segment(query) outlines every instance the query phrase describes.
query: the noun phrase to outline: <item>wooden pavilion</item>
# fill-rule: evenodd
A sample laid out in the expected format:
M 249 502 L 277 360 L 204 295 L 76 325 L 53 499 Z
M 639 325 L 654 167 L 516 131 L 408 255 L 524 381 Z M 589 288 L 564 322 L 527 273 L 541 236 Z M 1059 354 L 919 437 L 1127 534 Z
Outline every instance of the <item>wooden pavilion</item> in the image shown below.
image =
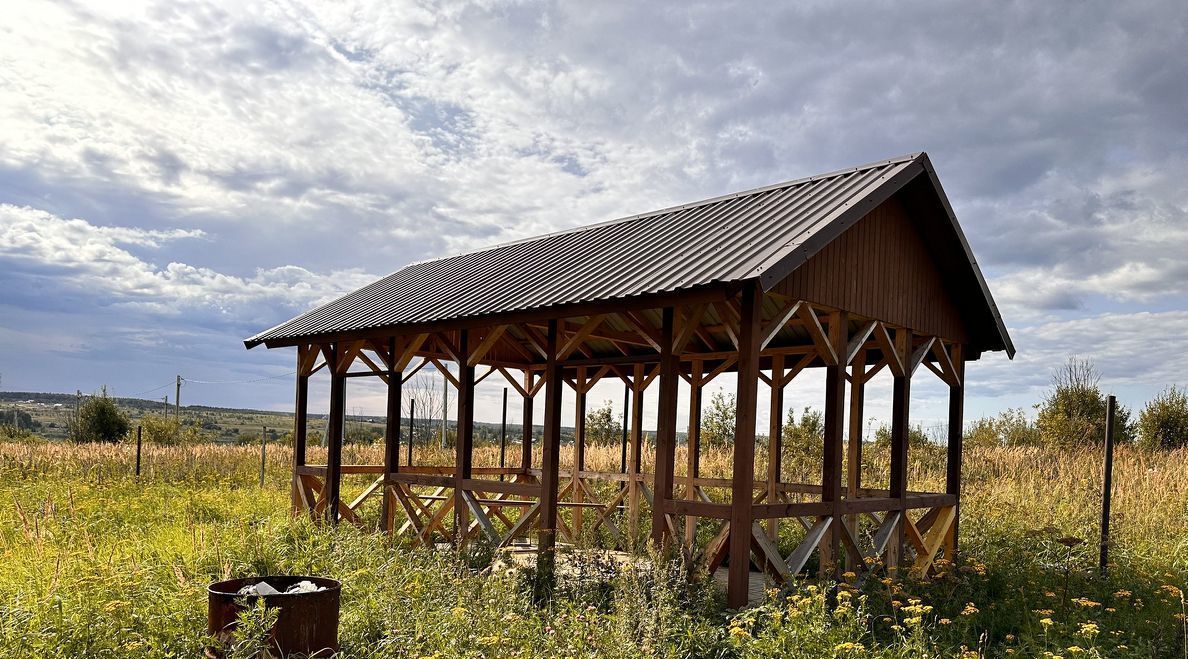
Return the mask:
M 541 573 L 551 574 L 556 542 L 601 528 L 627 549 L 633 545 L 640 511 L 649 507 L 653 542 L 682 549 L 714 570 L 728 561 L 728 603 L 745 605 L 751 564 L 785 581 L 803 570 L 815 551 L 826 576 L 848 569 L 861 573 L 880 557 L 887 568 L 926 572 L 937 556 L 956 548 L 961 479 L 964 365 L 985 352 L 1015 349 L 927 155 L 920 153 L 416 264 L 244 341 L 246 346 L 297 347 L 293 510 L 332 522 L 344 519 L 363 524 L 360 504 L 373 494 L 382 497 L 380 519 L 367 522 L 427 544 L 442 536 L 458 545 L 480 534 L 501 545 L 535 532 Z M 454 465 L 400 465 L 402 384 L 425 364 L 445 374 L 457 391 L 456 459 Z M 944 493 L 908 489 L 909 387 L 921 365 L 949 386 L 947 484 Z M 807 368 L 825 368 L 823 464 L 819 483 L 785 483 L 781 473 L 783 389 Z M 519 465 L 505 468 L 473 468 L 475 383 L 497 373 L 522 397 L 524 427 Z M 584 462 L 585 397 L 592 384 L 604 378 L 620 378 L 631 390 L 629 453 L 625 473 L 587 472 Z M 353 377 L 377 377 L 386 382 L 388 415 L 384 465 L 342 465 L 346 382 Z M 728 479 L 703 478 L 698 471 L 701 389 L 711 379 L 729 374 L 737 379 L 733 472 Z M 860 481 L 864 384 L 884 368 L 894 378 L 889 489 L 869 489 Z M 330 379 L 327 464 L 306 464 L 308 379 L 323 369 Z M 757 391 L 762 384 L 772 391 L 766 474 L 755 474 Z M 560 466 L 562 397 L 569 388 L 576 396 L 575 464 Z M 653 474 L 642 473 L 644 394 L 654 388 L 658 407 Z M 678 385 L 684 379 L 690 390 L 687 466 L 676 475 Z M 781 519 L 793 519 L 805 529 L 800 545 L 784 556 L 773 541 Z M 373 474 L 375 483 L 351 502 L 342 497 L 342 474 Z M 540 465 L 533 465 L 533 408 L 543 389 L 544 425 Z M 589 484 L 602 479 L 622 483 L 611 499 L 599 501 Z M 698 523 L 718 525 L 708 542 L 697 542 Z M 569 523 L 558 512 L 570 508 Z

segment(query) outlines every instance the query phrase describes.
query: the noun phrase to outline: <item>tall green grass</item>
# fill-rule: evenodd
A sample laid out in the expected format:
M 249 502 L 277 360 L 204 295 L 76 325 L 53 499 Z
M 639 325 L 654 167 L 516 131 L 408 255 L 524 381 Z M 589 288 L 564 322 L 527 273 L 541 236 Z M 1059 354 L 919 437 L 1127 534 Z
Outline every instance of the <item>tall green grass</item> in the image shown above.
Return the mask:
M 289 452 L 270 447 L 266 488 L 257 487 L 259 450 L 252 447 L 146 447 L 141 480 L 134 479 L 132 447 L 25 443 L 0 445 L 0 657 L 197 657 L 210 641 L 205 635 L 205 586 L 215 579 L 282 572 L 326 575 L 345 581 L 341 638 L 345 657 L 611 656 L 802 657 L 1041 656 L 1184 657 L 1183 591 L 1188 573 L 1188 452 L 1150 453 L 1124 447 L 1116 454 L 1113 565 L 1108 579 L 1094 570 L 1100 459 L 1092 450 L 980 449 L 967 453 L 961 539 L 966 556 L 927 582 L 870 582 L 861 590 L 845 584 L 831 597 L 828 584 L 809 583 L 773 595 L 765 605 L 736 614 L 726 610 L 712 582 L 662 558 L 618 570 L 583 557 L 549 602 L 534 601 L 529 573 L 491 569 L 485 551 L 464 555 L 409 549 L 402 542 L 349 527 L 321 528 L 288 517 Z M 911 487 L 936 488 L 943 482 L 943 458 L 920 450 L 913 467 Z M 587 459 L 591 469 L 618 469 L 618 447 L 591 447 Z M 726 475 L 730 461 L 727 451 L 711 450 L 702 457 L 704 474 Z M 885 459 L 869 448 L 863 467 L 865 480 L 876 485 L 886 474 Z M 784 465 L 791 478 L 808 479 L 820 470 L 811 455 Z M 377 447 L 348 447 L 349 462 L 379 462 Z M 418 447 L 418 462 L 449 463 L 448 452 Z M 496 463 L 495 448 L 481 448 L 475 465 Z M 1060 542 L 1068 537 L 1086 540 L 1071 548 Z M 350 492 L 362 487 L 364 478 L 347 482 Z

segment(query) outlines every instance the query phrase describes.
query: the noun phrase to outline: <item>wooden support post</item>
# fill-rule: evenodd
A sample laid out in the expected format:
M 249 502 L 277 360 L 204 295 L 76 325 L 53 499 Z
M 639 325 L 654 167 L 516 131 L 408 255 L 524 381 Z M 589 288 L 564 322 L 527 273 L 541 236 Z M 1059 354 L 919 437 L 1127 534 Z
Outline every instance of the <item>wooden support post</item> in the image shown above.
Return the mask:
M 545 380 L 545 413 L 542 449 L 539 549 L 538 558 L 538 574 L 547 590 L 551 591 L 555 574 L 555 552 L 558 512 L 558 493 L 562 383 L 562 369 L 557 359 L 558 319 L 549 319 L 546 342 L 547 361 L 544 374 Z
M 674 464 L 676 437 L 677 400 L 679 380 L 679 355 L 674 353 L 675 332 L 674 327 L 674 309 L 666 306 L 662 312 L 660 368 L 659 373 L 659 392 L 653 490 L 651 539 L 658 548 L 675 539 L 669 537 L 665 509 L 667 502 L 673 499 Z
M 299 349 L 299 369 L 296 380 L 294 427 L 292 498 L 292 510 L 294 515 L 312 512 L 305 509 L 301 478 L 298 470 L 306 464 L 308 389 L 309 376 L 301 369 L 301 353 Z
M 689 500 L 697 499 L 697 489 L 693 482 L 699 475 L 700 429 L 703 363 L 701 360 L 694 360 L 691 365 L 689 412 L 687 435 L 687 476 L 689 480 L 685 492 L 685 498 Z M 697 517 L 687 514 L 685 521 L 685 543 L 691 553 L 695 545 Z
M 385 434 L 384 473 L 385 480 L 380 490 L 381 496 L 381 528 L 386 532 L 390 533 L 394 530 L 393 523 L 395 511 L 393 497 L 388 490 L 389 485 L 388 476 L 399 471 L 399 462 L 401 438 L 401 429 L 402 373 L 396 370 L 396 342 L 393 336 L 388 343 L 388 374 Z
M 729 562 L 727 600 L 729 608 L 740 609 L 747 604 L 748 595 L 753 514 L 752 505 L 754 477 L 755 420 L 759 371 L 759 351 L 762 293 L 756 282 L 748 282 L 744 286 L 741 296 L 736 405 L 736 424 L 731 485 L 731 508 L 729 534 Z
M 767 503 L 774 504 L 779 502 L 779 485 L 782 475 L 782 437 L 783 421 L 784 359 L 783 355 L 774 355 L 772 359 L 769 415 L 767 489 Z M 774 540 L 778 539 L 779 531 L 779 518 L 767 519 L 767 536 Z
M 949 536 L 945 545 L 946 558 L 952 560 L 957 549 L 959 525 L 961 513 L 960 502 L 963 453 L 963 420 L 965 365 L 961 344 L 953 344 L 949 353 L 953 368 L 957 376 L 955 385 L 951 385 L 949 393 L 948 438 L 946 480 L 946 492 L 956 497 L 956 511 Z
M 462 329 L 459 336 L 458 375 L 458 399 L 457 440 L 455 444 L 454 526 L 454 542 L 456 547 L 461 548 L 465 545 L 467 528 L 469 528 L 469 510 L 464 497 L 462 482 L 471 477 L 472 470 L 474 421 L 474 367 L 469 357 L 473 350 L 472 340 L 473 334 L 469 329 Z
M 508 389 L 505 385 L 503 389 L 502 409 L 500 439 L 500 450 L 499 467 L 503 470 L 506 466 L 507 430 L 508 400 Z M 501 472 L 500 481 L 504 480 L 504 476 Z
M 632 383 L 631 423 L 628 462 L 628 541 L 628 548 L 634 547 L 638 539 L 639 507 L 641 493 L 640 480 L 641 469 L 644 379 L 644 364 L 635 364 Z
M 886 564 L 889 572 L 893 574 L 899 569 L 903 543 L 906 508 L 906 495 L 908 487 L 908 442 L 910 407 L 910 369 L 899 373 L 894 373 L 893 382 L 891 436 L 890 485 L 889 496 L 898 501 L 894 504 L 900 515 L 900 520 L 892 531 L 886 552 Z M 911 332 L 905 329 L 898 329 L 895 338 L 895 350 L 900 360 L 905 363 L 910 355 L 911 343 Z
M 533 380 L 534 376 L 532 371 L 524 370 L 524 391 L 527 392 L 523 399 L 522 428 L 521 469 L 526 473 L 532 466 L 532 453 L 534 418 Z
M 415 398 L 410 397 L 409 421 L 409 435 L 407 443 L 407 452 L 406 465 L 410 467 L 413 466 L 413 448 L 415 441 Z
M 862 455 L 862 428 L 864 408 L 864 393 L 866 373 L 866 350 L 861 350 L 857 354 L 851 368 L 849 407 L 849 425 L 847 453 L 847 498 L 852 500 L 858 497 L 861 485 Z M 853 538 L 858 538 L 858 514 L 849 514 L 845 520 L 847 528 Z
M 346 379 L 342 374 L 350 364 L 339 364 L 343 359 L 343 347 L 337 342 L 330 346 L 330 361 L 331 383 L 327 441 L 328 449 L 325 487 L 327 504 L 325 510 L 326 520 L 332 524 L 337 524 L 339 517 L 339 508 L 341 489 L 341 476 L 345 406 L 345 389 Z
M 824 420 L 824 442 L 822 476 L 822 501 L 832 503 L 832 522 L 821 546 L 821 576 L 837 580 L 841 574 L 841 539 L 844 529 L 840 526 L 842 495 L 842 468 L 844 445 L 845 373 L 846 365 L 842 359 L 835 363 L 826 365 L 826 382 Z M 848 331 L 848 317 L 846 313 L 835 311 L 829 314 L 828 339 L 836 354 L 845 354 Z
M 631 397 L 632 388 L 625 384 L 624 395 L 624 402 L 622 418 L 623 420 L 622 433 L 620 474 L 627 474 L 629 433 L 629 425 Z
M 580 472 L 585 470 L 586 401 L 588 388 L 586 367 L 578 367 L 575 382 L 575 421 L 574 456 L 571 493 L 573 502 L 580 504 L 584 502 L 584 489 L 581 482 Z M 583 507 L 579 505 L 572 510 L 573 532 L 576 540 L 582 534 L 583 520 Z

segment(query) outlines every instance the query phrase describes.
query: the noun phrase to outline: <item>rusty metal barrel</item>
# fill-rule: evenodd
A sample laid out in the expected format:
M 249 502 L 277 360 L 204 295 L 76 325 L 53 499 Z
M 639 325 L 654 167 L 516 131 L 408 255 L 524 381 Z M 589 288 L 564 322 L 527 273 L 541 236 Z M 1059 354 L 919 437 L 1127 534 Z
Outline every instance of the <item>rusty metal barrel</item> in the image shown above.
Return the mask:
M 233 636 L 239 614 L 248 606 L 254 605 L 257 597 L 262 597 L 266 608 L 278 610 L 278 617 L 268 637 L 268 648 L 282 656 L 296 653 L 313 657 L 326 657 L 338 651 L 338 635 L 341 583 L 333 579 L 307 576 L 266 576 L 235 579 L 213 583 L 208 588 L 208 633 L 223 641 L 229 641 Z M 244 587 L 254 585 L 264 582 L 281 593 L 269 595 L 245 596 L 238 594 Z M 289 593 L 283 592 L 303 581 L 308 581 L 324 590 Z

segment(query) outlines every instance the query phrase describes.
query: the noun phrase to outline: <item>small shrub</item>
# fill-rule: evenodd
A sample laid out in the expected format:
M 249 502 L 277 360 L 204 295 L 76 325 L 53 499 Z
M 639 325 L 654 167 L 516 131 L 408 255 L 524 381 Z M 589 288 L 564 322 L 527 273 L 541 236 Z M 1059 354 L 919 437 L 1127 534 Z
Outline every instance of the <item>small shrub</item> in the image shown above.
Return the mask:
M 1051 388 L 1043 401 L 1037 405 L 1038 415 L 1036 423 L 1041 439 L 1046 443 L 1058 446 L 1080 446 L 1100 444 L 1104 438 L 1106 399 L 1099 387 L 1100 375 L 1091 361 L 1070 357 L 1067 362 L 1053 373 Z M 1116 411 L 1114 441 L 1120 443 L 1129 442 L 1133 437 L 1129 409 L 1119 404 Z
M 724 394 L 720 391 L 714 393 L 711 399 L 709 407 L 703 415 L 701 426 L 701 445 L 707 447 L 720 446 L 733 443 L 735 436 L 736 404 L 735 394 Z
M 605 445 L 616 444 L 621 436 L 622 426 L 614 414 L 612 403 L 608 399 L 603 405 L 588 412 L 586 416 L 586 442 L 590 445 Z
M 200 430 L 195 424 L 184 424 L 172 417 L 149 413 L 140 419 L 143 441 L 165 446 L 173 446 L 197 443 L 203 440 Z
M 127 435 L 131 427 L 127 416 L 107 394 L 105 387 L 99 395 L 93 396 L 82 403 L 76 418 L 71 421 L 70 438 L 77 443 L 105 442 L 114 443 L 123 440 Z
M 783 429 L 783 444 L 784 450 L 806 458 L 819 458 L 823 450 L 824 426 L 824 418 L 822 412 L 806 406 L 798 420 L 794 410 L 789 410 L 787 419 Z
M 1172 449 L 1188 446 L 1188 393 L 1173 386 L 1166 389 L 1155 398 L 1147 403 L 1140 415 L 1138 425 L 1138 433 L 1141 446 L 1152 449 Z
M 1033 446 L 1039 444 L 1040 438 L 1038 429 L 1026 416 L 1022 408 L 1013 408 L 1001 412 L 995 417 L 983 417 L 974 422 L 964 433 L 964 445 L 969 447 L 1012 446 Z

